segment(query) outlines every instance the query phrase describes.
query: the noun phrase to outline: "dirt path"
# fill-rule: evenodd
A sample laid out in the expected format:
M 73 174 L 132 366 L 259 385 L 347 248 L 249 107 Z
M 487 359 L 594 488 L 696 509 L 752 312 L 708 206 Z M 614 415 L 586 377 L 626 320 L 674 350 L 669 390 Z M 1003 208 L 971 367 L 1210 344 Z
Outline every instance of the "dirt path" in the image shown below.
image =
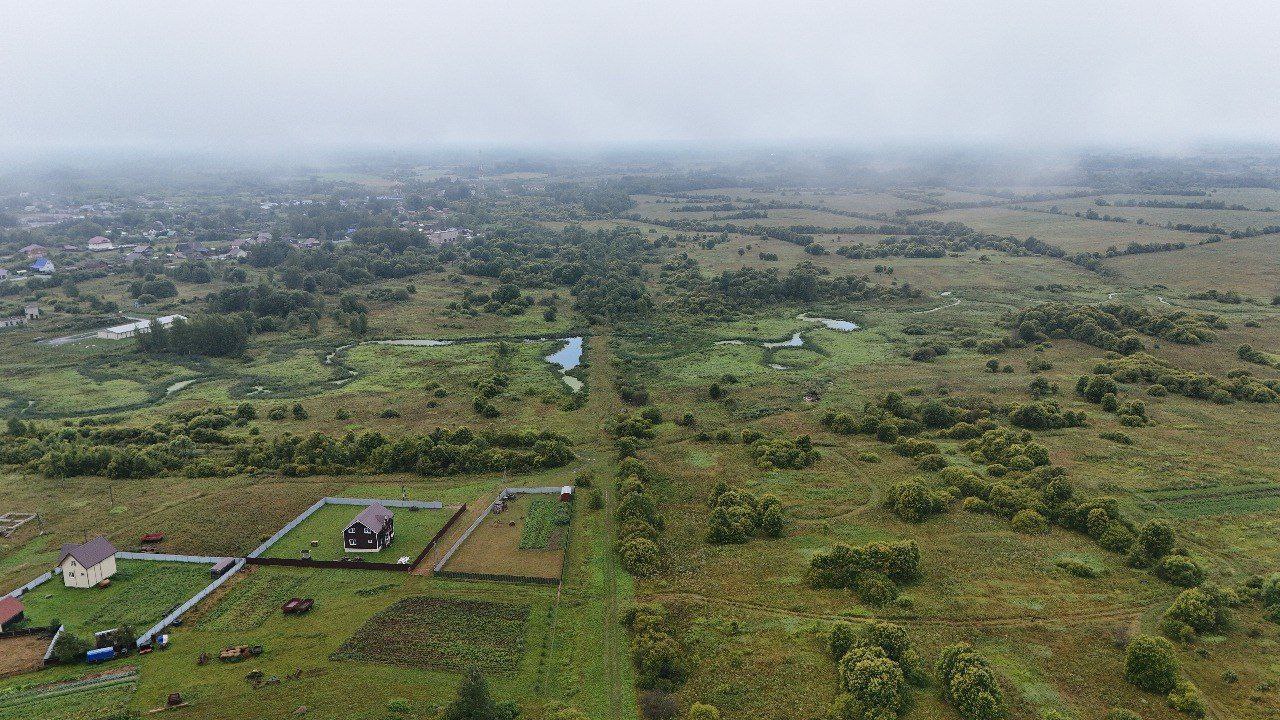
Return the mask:
M 628 644 L 621 623 L 622 604 L 620 600 L 619 566 L 611 539 L 616 536 L 614 514 L 616 499 L 614 494 L 612 473 L 601 473 L 598 482 L 605 504 L 602 512 L 606 549 L 603 560 L 603 589 L 605 600 L 602 620 L 604 632 L 605 671 L 609 696 L 609 720 L 622 720 L 635 717 L 634 708 L 624 708 L 626 694 L 624 675 Z M 604 421 L 615 416 L 621 409 L 621 404 L 613 385 L 613 357 L 608 347 L 609 335 L 594 335 L 588 339 L 588 355 L 590 363 L 588 386 L 590 394 L 585 410 L 593 417 L 602 419 L 599 432 L 591 443 L 590 458 L 597 464 L 613 463 L 605 460 L 613 454 L 613 444 L 605 429 Z

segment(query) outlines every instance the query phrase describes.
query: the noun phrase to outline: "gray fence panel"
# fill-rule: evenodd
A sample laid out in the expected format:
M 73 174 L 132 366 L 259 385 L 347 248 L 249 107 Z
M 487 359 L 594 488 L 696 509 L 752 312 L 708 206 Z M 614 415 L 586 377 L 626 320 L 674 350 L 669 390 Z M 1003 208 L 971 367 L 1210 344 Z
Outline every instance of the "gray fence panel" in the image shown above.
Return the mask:
M 231 569 L 215 580 L 194 596 L 185 602 L 155 625 L 138 637 L 137 643 L 139 647 L 152 641 L 155 635 L 167 628 L 173 621 L 189 610 L 223 584 L 246 564 L 244 559 L 238 559 Z
M 58 640 L 65 631 L 65 626 L 61 625 L 57 630 L 53 636 L 49 645 L 43 656 L 43 663 L 48 664 L 51 660 L 54 649 Z
M 257 557 L 304 520 L 326 504 L 326 498 L 322 498 L 315 503 L 297 517 L 288 523 L 278 531 L 265 542 L 253 551 L 249 553 L 247 557 Z
M 163 561 L 197 563 L 212 565 L 229 558 L 225 557 L 202 556 L 156 553 L 142 553 L 121 551 L 116 553 L 116 557 L 122 559 Z
M 51 571 L 43 574 L 24 585 L 12 591 L 3 597 L 12 597 L 17 598 L 29 591 L 49 580 L 53 577 L 55 572 Z
M 379 503 L 387 507 L 430 509 L 443 509 L 443 503 L 439 501 L 422 501 L 379 499 L 335 497 L 327 497 L 323 499 L 327 504 L 368 506 L 374 503 Z

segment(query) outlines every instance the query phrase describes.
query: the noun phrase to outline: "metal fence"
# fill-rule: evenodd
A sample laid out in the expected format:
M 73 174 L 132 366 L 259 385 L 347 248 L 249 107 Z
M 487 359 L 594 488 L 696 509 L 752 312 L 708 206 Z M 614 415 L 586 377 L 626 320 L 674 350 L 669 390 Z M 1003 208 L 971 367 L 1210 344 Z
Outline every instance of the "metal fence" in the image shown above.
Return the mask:
M 65 625 L 60 625 L 52 637 L 50 643 L 43 656 L 43 662 L 48 665 L 51 662 L 55 646 L 65 631 Z
M 224 557 L 186 555 L 157 553 L 144 553 L 120 551 L 115 554 L 118 559 L 182 562 L 213 565 L 230 558 Z
M 166 616 L 162 620 L 138 637 L 136 645 L 140 647 L 151 642 L 155 635 L 163 631 L 175 620 L 189 610 L 219 587 L 245 566 L 245 559 L 237 559 L 230 569 Z
M 61 571 L 50 571 L 41 575 L 24 585 L 12 591 L 3 597 L 12 597 L 17 598 L 51 579 L 55 573 Z

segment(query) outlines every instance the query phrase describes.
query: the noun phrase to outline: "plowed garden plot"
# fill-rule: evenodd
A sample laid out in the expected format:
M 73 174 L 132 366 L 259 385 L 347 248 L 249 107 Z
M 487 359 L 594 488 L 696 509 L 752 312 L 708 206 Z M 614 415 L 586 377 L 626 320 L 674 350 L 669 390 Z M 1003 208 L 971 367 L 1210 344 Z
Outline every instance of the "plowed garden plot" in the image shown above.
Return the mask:
M 529 616 L 529 606 L 480 601 L 411 596 L 373 616 L 331 656 L 331 660 L 355 660 L 418 668 L 459 671 L 473 665 L 491 673 L 517 670 L 525 646 L 525 626 Z
M 43 635 L 28 635 L 0 639 L 0 678 L 22 673 L 42 666 L 43 655 L 49 644 L 50 638 Z
M 564 546 L 568 536 L 568 526 L 554 523 L 559 500 L 542 496 L 522 495 L 509 503 L 506 511 L 488 516 L 450 559 L 442 570 L 452 572 L 552 579 L 560 577 L 564 554 Z

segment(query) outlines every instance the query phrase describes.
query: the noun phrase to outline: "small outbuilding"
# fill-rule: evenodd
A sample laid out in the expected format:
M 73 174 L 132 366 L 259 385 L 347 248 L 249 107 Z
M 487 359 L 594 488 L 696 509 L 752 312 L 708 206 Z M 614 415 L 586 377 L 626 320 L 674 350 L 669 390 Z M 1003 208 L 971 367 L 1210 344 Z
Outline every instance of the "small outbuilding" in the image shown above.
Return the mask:
M 563 502 L 567 502 L 572 499 L 573 491 L 573 486 L 562 486 L 560 494 L 560 500 Z
M 394 536 L 394 520 L 392 512 L 380 503 L 375 502 L 361 511 L 343 531 L 343 544 L 345 552 L 378 552 L 389 546 Z
M 16 598 L 11 596 L 0 598 L 0 632 L 8 630 L 24 619 L 25 608 L 22 602 Z
M 90 588 L 116 574 L 116 557 L 117 549 L 102 535 L 82 544 L 63 544 L 59 564 L 65 587 L 80 588 Z

